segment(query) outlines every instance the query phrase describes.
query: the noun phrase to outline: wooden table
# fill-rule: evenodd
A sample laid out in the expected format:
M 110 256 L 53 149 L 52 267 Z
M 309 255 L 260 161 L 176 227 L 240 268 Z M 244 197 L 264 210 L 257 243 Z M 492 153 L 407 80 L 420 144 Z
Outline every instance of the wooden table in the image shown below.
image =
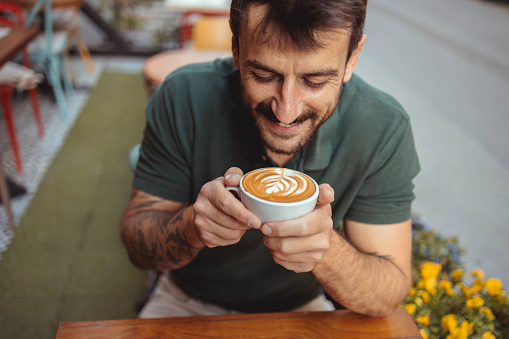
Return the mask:
M 149 95 L 150 96 L 164 80 L 168 74 L 180 67 L 188 64 L 212 61 L 218 58 L 224 58 L 230 56 L 232 52 L 205 50 L 182 49 L 163 52 L 155 55 L 151 57 L 146 61 L 142 70 L 142 76 L 145 81 Z
M 39 29 L 35 27 L 28 28 L 12 28 L 9 34 L 1 38 L 0 39 L 0 67 L 6 63 L 12 59 L 32 40 L 36 37 L 39 32 Z
M 52 8 L 67 8 L 72 7 L 81 6 L 83 2 L 83 0 L 52 0 Z M 37 0 L 9 0 L 16 3 L 25 8 L 32 8 L 37 2 Z
M 59 323 L 55 339 L 85 338 L 89 339 L 148 338 L 289 338 L 293 339 L 300 338 L 308 339 L 313 338 L 356 338 L 360 339 L 421 338 L 417 326 L 411 317 L 404 309 L 400 308 L 391 315 L 384 318 L 372 318 L 360 315 L 344 310 L 329 312 L 274 313 L 197 317 L 95 321 L 71 322 Z

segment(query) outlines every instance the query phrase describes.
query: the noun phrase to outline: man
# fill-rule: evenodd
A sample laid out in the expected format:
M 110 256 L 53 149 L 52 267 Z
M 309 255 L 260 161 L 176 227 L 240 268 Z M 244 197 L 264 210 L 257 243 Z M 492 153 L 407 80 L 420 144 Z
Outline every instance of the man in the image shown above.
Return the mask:
M 388 315 L 406 295 L 411 285 L 411 236 L 410 207 L 413 196 L 412 180 L 419 168 L 408 117 L 394 98 L 369 86 L 352 73 L 366 38 L 362 33 L 366 9 L 366 0 L 349 1 L 337 0 L 267 0 L 263 1 L 233 0 L 231 18 L 233 59 L 185 67 L 170 75 L 156 93 L 147 107 L 147 122 L 130 201 L 122 222 L 122 237 L 132 262 L 139 267 L 163 272 L 151 298 L 141 313 L 141 317 L 185 316 L 247 312 L 331 310 L 332 306 L 324 296 L 324 291 L 338 303 L 353 311 L 374 316 Z M 304 171 L 321 184 L 318 201 L 314 211 L 300 218 L 264 224 L 224 187 L 239 185 L 240 176 L 253 168 L 282 166 Z M 335 231 L 343 224 L 344 236 Z

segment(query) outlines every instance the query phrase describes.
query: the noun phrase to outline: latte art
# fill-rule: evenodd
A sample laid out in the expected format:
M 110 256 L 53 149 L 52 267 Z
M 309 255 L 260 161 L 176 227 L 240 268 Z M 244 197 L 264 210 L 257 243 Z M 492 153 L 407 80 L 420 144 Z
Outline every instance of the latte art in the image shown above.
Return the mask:
M 263 168 L 249 173 L 244 177 L 243 182 L 244 189 L 251 194 L 259 198 L 270 201 L 279 202 L 294 202 L 304 200 L 309 198 L 315 193 L 316 189 L 314 182 L 306 175 L 297 171 L 283 168 Z

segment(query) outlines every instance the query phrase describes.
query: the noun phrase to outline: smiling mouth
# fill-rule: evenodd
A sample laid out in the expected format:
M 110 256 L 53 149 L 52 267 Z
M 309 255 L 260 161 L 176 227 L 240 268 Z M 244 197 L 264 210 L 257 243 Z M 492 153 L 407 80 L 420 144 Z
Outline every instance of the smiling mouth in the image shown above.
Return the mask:
M 262 102 L 255 107 L 254 111 L 258 113 L 259 115 L 263 116 L 268 120 L 283 128 L 289 128 L 294 127 L 308 120 L 312 120 L 317 118 L 317 114 L 312 111 L 305 112 L 291 123 L 284 123 L 279 120 L 272 111 L 271 106 L 270 108 L 270 103 L 266 102 Z
M 278 125 L 282 127 L 289 128 L 297 125 L 301 122 L 293 122 L 289 124 L 284 123 L 280 122 L 274 122 Z

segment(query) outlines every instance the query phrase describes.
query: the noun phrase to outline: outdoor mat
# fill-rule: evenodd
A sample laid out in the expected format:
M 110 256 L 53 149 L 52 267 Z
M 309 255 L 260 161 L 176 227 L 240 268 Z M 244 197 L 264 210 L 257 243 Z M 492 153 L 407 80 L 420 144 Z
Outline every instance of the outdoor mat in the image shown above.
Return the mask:
M 39 184 L 55 156 L 56 156 L 64 143 L 70 130 L 74 124 L 89 96 L 91 86 L 75 86 L 74 95 L 66 97 L 69 107 L 69 113 L 65 118 L 61 115 L 52 92 L 38 90 L 39 105 L 45 133 L 42 138 L 38 135 L 31 103 L 26 92 L 16 93 L 12 98 L 12 108 L 15 113 L 15 124 L 23 166 L 23 172 L 17 171 L 8 136 L 4 119 L 0 117 L 0 153 L 6 178 L 10 181 L 11 206 L 13 211 L 15 222 L 18 226 L 21 218 L 38 188 Z M 15 234 L 9 226 L 4 207 L 0 205 L 0 261 L 3 253 L 8 247 Z
M 128 152 L 133 145 L 140 142 L 145 121 L 144 110 L 147 100 L 147 94 L 140 74 L 104 73 L 91 93 L 60 151 L 47 170 L 20 223 L 12 242 L 0 261 L 0 320 L 1 338 L 53 338 L 59 322 L 66 321 L 111 319 L 136 317 L 135 306 L 143 294 L 146 272 L 137 269 L 130 263 L 119 236 L 119 222 L 129 198 L 132 176 L 128 164 Z

